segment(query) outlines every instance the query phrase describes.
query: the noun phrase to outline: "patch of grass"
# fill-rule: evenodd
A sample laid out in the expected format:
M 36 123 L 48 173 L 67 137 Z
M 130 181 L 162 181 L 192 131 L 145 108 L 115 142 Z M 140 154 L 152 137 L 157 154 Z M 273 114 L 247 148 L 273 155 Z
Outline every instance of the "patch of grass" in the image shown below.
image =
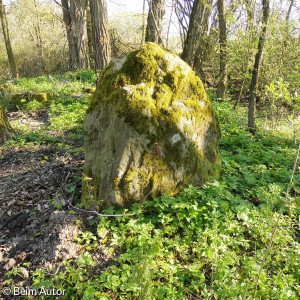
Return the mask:
M 16 80 L 15 84 L 11 84 L 5 95 L 5 105 L 6 109 L 17 109 L 8 102 L 9 94 L 16 92 L 22 92 L 26 91 L 35 92 L 49 92 L 54 93 L 54 98 L 50 100 L 46 108 L 49 116 L 47 125 L 33 126 L 29 123 L 18 122 L 20 118 L 26 119 L 28 113 L 38 111 L 42 105 L 36 101 L 32 101 L 19 108 L 18 117 L 11 122 L 18 135 L 16 139 L 8 141 L 0 148 L 0 152 L 6 150 L 17 148 L 28 148 L 40 145 L 54 145 L 55 147 L 69 149 L 71 148 L 61 140 L 67 131 L 74 132 L 70 136 L 72 142 L 76 143 L 83 142 L 83 122 L 90 96 L 84 92 L 85 88 L 95 85 L 96 76 L 94 70 L 83 70 L 78 72 L 68 72 L 62 75 L 47 75 L 34 78 L 23 78 Z M 78 150 L 73 149 L 74 152 L 82 152 L 81 144 Z
M 24 134 L 19 134 L 14 140 L 10 140 L 6 141 L 4 145 L 0 148 L 0 152 L 6 150 L 6 151 L 14 149 L 16 150 L 19 149 L 38 149 L 40 146 L 45 145 L 51 145 L 55 146 L 59 148 L 63 148 L 63 146 L 59 147 L 59 143 L 60 139 L 52 136 L 50 135 L 46 135 L 42 132 L 30 132 L 32 133 Z
M 33 100 L 28 103 L 24 104 L 24 107 L 22 109 L 25 111 L 33 111 L 43 108 L 45 105 L 35 100 Z
M 58 74 L 54 75 L 46 75 L 38 77 L 32 78 L 21 78 L 15 81 L 16 84 L 10 87 L 12 91 L 23 91 L 46 92 L 53 92 L 57 94 L 69 94 L 80 91 L 84 87 L 90 86 L 95 84 L 96 78 L 95 71 L 88 69 L 90 70 L 82 70 L 78 72 L 68 72 L 62 75 Z
M 70 130 L 74 129 L 77 133 L 83 132 L 83 122 L 89 99 L 89 96 L 85 96 L 72 100 L 74 101 L 56 101 L 51 103 L 49 110 L 50 116 L 50 120 L 51 124 L 49 128 L 59 130 Z

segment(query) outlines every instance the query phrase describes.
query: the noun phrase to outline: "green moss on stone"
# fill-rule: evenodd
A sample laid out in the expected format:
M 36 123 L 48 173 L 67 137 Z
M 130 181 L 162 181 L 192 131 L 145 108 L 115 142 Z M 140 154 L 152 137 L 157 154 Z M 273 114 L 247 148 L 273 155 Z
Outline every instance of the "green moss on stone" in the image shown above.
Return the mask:
M 83 204 L 86 206 L 102 207 L 103 206 L 105 202 L 103 199 L 99 199 L 99 188 L 101 180 L 101 178 L 96 176 L 90 177 L 85 174 L 89 173 L 85 171 L 84 174 L 82 181 L 82 194 Z
M 152 43 L 146 43 L 138 50 L 131 52 L 123 62 L 111 62 L 103 72 L 99 80 L 96 92 L 93 95 L 88 108 L 88 113 L 105 109 L 110 106 L 117 115 L 142 136 L 146 136 L 149 141 L 149 149 L 143 154 L 143 169 L 129 169 L 122 178 L 117 177 L 113 180 L 115 188 L 128 196 L 132 187 L 131 182 L 137 178 L 142 189 L 149 191 L 155 189 L 153 196 L 158 196 L 163 193 L 174 194 L 181 190 L 186 182 L 193 182 L 193 178 L 198 172 L 204 176 L 198 180 L 199 185 L 207 181 L 209 176 L 217 174 L 210 165 L 210 160 L 219 163 L 218 138 L 206 147 L 206 153 L 202 153 L 193 141 L 193 137 L 196 128 L 198 135 L 206 136 L 208 130 L 214 132 L 215 136 L 220 135 L 219 124 L 201 81 L 190 68 L 182 63 L 172 63 L 178 61 L 177 57 Z M 174 170 L 179 170 L 185 168 L 184 182 L 174 183 Z M 167 154 L 164 156 L 154 155 L 151 148 L 154 143 L 158 143 Z M 173 144 L 171 141 L 173 136 L 181 132 L 179 141 Z M 202 126 L 204 122 L 211 125 L 208 129 Z M 183 128 L 179 129 L 180 124 L 184 119 Z M 182 155 L 184 151 L 189 155 Z M 156 186 L 162 187 L 155 190 Z
M 0 91 L 4 91 L 8 89 L 9 89 L 9 84 L 7 83 L 5 83 L 0 86 Z
M 96 88 L 94 87 L 86 87 L 83 89 L 84 93 L 94 93 L 96 90 Z
M 36 100 L 36 101 L 41 103 L 45 105 L 46 105 L 48 101 L 48 97 L 47 93 L 33 93 L 31 96 L 31 100 Z
M 17 106 L 21 106 L 29 102 L 34 100 L 38 102 L 44 104 L 42 105 L 47 105 L 48 101 L 52 98 L 53 98 L 54 94 L 52 93 L 38 93 L 25 92 L 21 93 L 16 93 L 12 95 L 11 96 L 11 102 L 12 104 Z

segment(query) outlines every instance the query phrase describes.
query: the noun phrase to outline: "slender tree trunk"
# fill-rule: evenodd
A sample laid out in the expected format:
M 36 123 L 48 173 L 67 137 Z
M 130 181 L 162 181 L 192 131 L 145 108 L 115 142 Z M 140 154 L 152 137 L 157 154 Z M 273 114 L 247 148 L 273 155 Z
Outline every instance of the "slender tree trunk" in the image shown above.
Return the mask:
M 174 0 L 175 9 L 175 13 L 177 17 L 179 27 L 181 43 L 183 48 L 186 39 L 187 33 L 189 25 L 190 18 L 193 6 L 193 1 L 187 0 Z
M 90 5 L 92 25 L 93 35 L 94 54 L 95 62 L 95 67 L 96 71 L 98 70 L 102 70 L 106 67 L 109 62 L 111 58 L 111 53 L 109 33 L 108 28 L 107 7 L 106 0 L 90 0 Z
M 34 0 L 34 5 L 36 13 L 36 25 L 34 26 L 36 34 L 37 39 L 37 43 L 36 44 L 39 50 L 39 54 L 40 56 L 42 73 L 44 73 L 46 70 L 44 59 L 44 48 L 42 36 L 41 31 L 41 20 L 40 13 L 38 8 L 38 4 L 36 0 Z
M 87 30 L 88 42 L 89 58 L 90 66 L 93 70 L 95 68 L 94 59 L 93 42 L 92 22 L 91 17 L 90 6 L 88 2 L 86 6 L 87 22 Z M 90 0 L 86 0 L 88 1 Z
M 172 22 L 173 17 L 174 9 L 175 6 L 173 2 L 175 1 L 173 0 L 172 0 L 171 7 L 171 11 L 169 19 L 167 31 L 166 36 L 166 48 L 169 49 L 169 40 L 170 30 Z
M 145 12 L 146 4 L 146 0 L 143 0 L 143 7 L 142 22 L 142 34 L 141 45 L 143 44 L 145 39 L 146 23 Z
M 259 40 L 258 47 L 258 51 L 255 57 L 254 67 L 253 67 L 251 83 L 250 88 L 250 96 L 248 108 L 248 127 L 250 131 L 254 133 L 255 131 L 255 125 L 256 103 L 256 95 L 258 82 L 259 72 L 260 67 L 262 58 L 263 50 L 266 38 L 267 25 L 269 14 L 269 0 L 262 0 L 263 12 L 262 28 Z
M 290 41 L 289 22 L 289 20 L 292 8 L 294 4 L 294 0 L 292 0 L 290 3 L 287 14 L 285 20 L 286 25 L 285 26 L 285 32 L 284 39 L 281 46 L 281 52 L 280 54 L 278 53 L 280 59 L 279 60 L 278 68 L 279 72 L 278 78 L 279 77 L 283 78 L 285 77 L 284 70 L 285 69 L 281 67 L 285 64 L 287 48 Z
M 286 17 L 286 22 L 288 22 L 291 12 L 292 8 L 294 4 L 294 0 L 292 0 L 290 3 L 288 11 Z
M 225 99 L 225 95 L 227 79 L 227 44 L 226 23 L 226 17 L 225 13 L 224 0 L 218 0 L 219 22 L 219 30 L 220 34 L 219 38 L 220 50 L 220 70 L 218 87 L 217 96 L 223 100 Z
M 8 27 L 7 22 L 5 9 L 3 4 L 2 0 L 0 0 L 0 14 L 3 32 L 6 48 L 9 62 L 11 74 L 12 78 L 17 78 L 18 76 L 17 70 L 16 66 L 12 49 L 10 41 Z M 0 120 L 1 122 L 1 118 Z
M 0 144 L 6 141 L 7 140 L 15 137 L 15 133 L 11 126 L 10 125 L 8 120 L 4 112 L 3 106 L 2 106 L 0 102 Z
M 61 0 L 62 5 L 63 19 L 65 24 L 67 36 L 69 51 L 69 69 L 72 70 L 76 70 L 78 67 L 78 61 L 76 45 L 75 40 L 72 29 L 72 25 L 70 13 L 69 2 L 68 0 Z
M 163 45 L 163 19 L 165 12 L 165 0 L 151 0 L 148 14 L 146 32 L 145 41 L 148 42 L 152 42 L 156 43 L 160 45 Z
M 244 74 L 243 77 L 238 97 L 235 102 L 234 104 L 234 108 L 235 110 L 240 101 L 244 88 L 247 76 L 250 58 L 253 54 L 251 50 L 251 45 L 253 33 L 253 19 L 255 6 L 255 2 L 253 9 L 252 6 L 252 0 L 248 1 L 245 1 L 245 2 L 247 9 L 247 25 L 246 30 L 251 32 L 250 33 L 248 43 L 248 49 L 246 55 L 246 56 L 242 69 Z

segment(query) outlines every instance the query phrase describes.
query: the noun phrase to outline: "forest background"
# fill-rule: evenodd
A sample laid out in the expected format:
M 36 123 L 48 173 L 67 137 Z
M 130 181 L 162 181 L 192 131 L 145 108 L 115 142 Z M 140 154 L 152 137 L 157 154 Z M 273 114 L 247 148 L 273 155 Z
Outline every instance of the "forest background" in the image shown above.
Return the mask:
M 49 0 L 40 1 L 25 0 L 23 1 L 5 1 L 11 43 L 20 76 L 36 76 L 47 73 L 68 71 L 68 49 L 65 26 L 63 20 L 61 7 L 53 1 Z M 299 10 L 297 1 L 271 1 L 270 14 L 268 22 L 268 37 L 266 41 L 259 85 L 259 95 L 263 95 L 267 86 L 280 79 L 289 83 L 289 90 L 293 92 L 297 91 L 299 63 Z M 248 82 L 250 78 L 260 32 L 262 8 L 260 1 L 225 1 L 226 15 L 226 27 L 228 43 L 228 56 L 227 61 L 228 67 L 229 85 L 232 90 L 237 89 L 236 85 L 242 82 L 245 76 L 245 87 L 249 86 Z M 113 57 L 121 57 L 141 44 L 146 26 L 148 5 L 146 0 L 143 13 L 143 1 L 128 1 L 130 11 L 124 6 L 126 2 L 117 4 L 115 2 L 108 2 L 109 24 Z M 208 1 L 206 5 L 210 7 L 204 31 L 201 37 L 206 48 L 201 57 L 201 68 L 196 65 L 196 70 L 201 72 L 205 69 L 205 82 L 214 87 L 219 74 L 219 52 L 218 15 L 217 2 Z M 184 40 L 188 30 L 189 18 L 192 8 L 192 1 L 174 1 L 166 1 L 166 13 L 164 17 L 164 37 L 163 46 L 177 53 L 181 53 L 184 46 Z M 3 78 L 9 76 L 9 68 L 4 41 L 1 35 L 0 52 L 0 73 Z

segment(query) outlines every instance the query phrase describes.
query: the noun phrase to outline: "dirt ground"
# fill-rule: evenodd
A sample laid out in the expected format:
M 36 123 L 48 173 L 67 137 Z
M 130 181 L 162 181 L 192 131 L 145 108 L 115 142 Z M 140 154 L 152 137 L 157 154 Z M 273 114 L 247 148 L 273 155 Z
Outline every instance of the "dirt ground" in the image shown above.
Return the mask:
M 0 151 L 0 288 L 4 286 L 5 274 L 14 268 L 20 268 L 25 286 L 31 272 L 41 267 L 46 268 L 54 267 L 56 273 L 60 270 L 62 261 L 77 257 L 80 253 L 80 246 L 74 242 L 74 236 L 79 233 L 80 228 L 76 223 L 77 218 L 84 222 L 82 226 L 90 221 L 93 216 L 75 213 L 70 213 L 68 202 L 73 202 L 80 197 L 81 183 L 80 178 L 84 161 L 84 152 L 73 153 L 64 149 L 59 149 L 49 145 L 39 145 L 32 149 L 24 148 Z M 45 111 L 40 114 L 21 116 L 14 113 L 9 114 L 10 119 L 19 118 L 20 122 L 28 124 L 34 128 L 47 125 L 47 116 Z M 71 144 L 73 148 L 82 146 L 82 141 L 76 141 L 77 145 Z M 106 258 L 98 257 L 104 263 Z M 61 138 L 67 140 L 66 136 Z M 25 265 L 30 262 L 29 267 Z

